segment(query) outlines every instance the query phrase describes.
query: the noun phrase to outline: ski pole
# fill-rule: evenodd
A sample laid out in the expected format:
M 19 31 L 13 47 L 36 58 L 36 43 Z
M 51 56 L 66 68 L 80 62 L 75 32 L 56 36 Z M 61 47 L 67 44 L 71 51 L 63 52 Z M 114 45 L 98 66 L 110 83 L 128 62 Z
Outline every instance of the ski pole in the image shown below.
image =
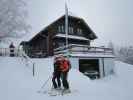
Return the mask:
M 48 76 L 48 78 L 41 87 L 39 91 L 40 91 L 46 86 L 48 82 L 52 77 L 51 75 L 49 78 Z

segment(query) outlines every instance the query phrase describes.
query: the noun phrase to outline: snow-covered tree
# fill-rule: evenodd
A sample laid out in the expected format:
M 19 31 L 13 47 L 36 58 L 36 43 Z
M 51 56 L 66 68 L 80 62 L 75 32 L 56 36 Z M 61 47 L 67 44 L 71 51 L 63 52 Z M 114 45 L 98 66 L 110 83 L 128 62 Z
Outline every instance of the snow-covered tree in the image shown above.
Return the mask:
M 133 64 L 133 47 L 129 46 L 130 47 L 121 47 L 117 53 L 117 56 L 118 60 L 131 64 Z
M 109 42 L 107 47 L 112 49 L 113 54 L 115 54 L 115 48 L 113 42 L 109 41 L 111 42 Z
M 0 0 L 0 41 L 2 41 L 6 39 L 6 38 L 19 37 L 26 33 L 27 33 L 27 32 L 29 28 L 29 26 L 26 22 L 27 13 L 26 6 L 26 2 L 23 0 Z

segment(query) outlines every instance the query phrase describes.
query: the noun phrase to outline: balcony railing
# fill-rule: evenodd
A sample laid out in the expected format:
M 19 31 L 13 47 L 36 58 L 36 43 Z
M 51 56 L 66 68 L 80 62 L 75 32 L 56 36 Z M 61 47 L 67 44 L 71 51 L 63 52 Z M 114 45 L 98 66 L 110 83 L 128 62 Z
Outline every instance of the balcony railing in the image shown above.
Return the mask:
M 62 54 L 67 54 L 65 53 L 69 52 L 69 54 L 98 54 L 109 55 L 113 55 L 113 50 L 109 48 L 101 47 L 91 47 L 87 45 L 82 45 L 72 44 L 67 45 L 69 46 L 65 46 L 54 49 L 54 53 L 55 55 Z

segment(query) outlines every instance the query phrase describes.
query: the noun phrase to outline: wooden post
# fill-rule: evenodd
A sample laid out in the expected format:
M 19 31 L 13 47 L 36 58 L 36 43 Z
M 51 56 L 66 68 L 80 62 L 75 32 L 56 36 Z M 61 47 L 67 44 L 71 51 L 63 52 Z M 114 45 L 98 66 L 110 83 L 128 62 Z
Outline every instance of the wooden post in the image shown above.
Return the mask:
M 33 63 L 33 78 L 35 75 L 35 63 Z

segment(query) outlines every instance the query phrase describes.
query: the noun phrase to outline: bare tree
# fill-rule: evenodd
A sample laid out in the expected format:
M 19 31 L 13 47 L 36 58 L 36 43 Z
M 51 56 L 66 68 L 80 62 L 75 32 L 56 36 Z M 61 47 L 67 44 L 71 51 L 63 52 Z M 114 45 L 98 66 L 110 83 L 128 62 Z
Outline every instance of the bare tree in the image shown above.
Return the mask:
M 27 12 L 26 8 L 26 4 L 24 0 L 1 0 L 0 3 L 0 41 L 2 41 L 6 39 L 7 38 L 18 37 L 23 36 L 21 35 L 27 33 L 28 29 L 29 29 L 29 25 L 26 22 Z

